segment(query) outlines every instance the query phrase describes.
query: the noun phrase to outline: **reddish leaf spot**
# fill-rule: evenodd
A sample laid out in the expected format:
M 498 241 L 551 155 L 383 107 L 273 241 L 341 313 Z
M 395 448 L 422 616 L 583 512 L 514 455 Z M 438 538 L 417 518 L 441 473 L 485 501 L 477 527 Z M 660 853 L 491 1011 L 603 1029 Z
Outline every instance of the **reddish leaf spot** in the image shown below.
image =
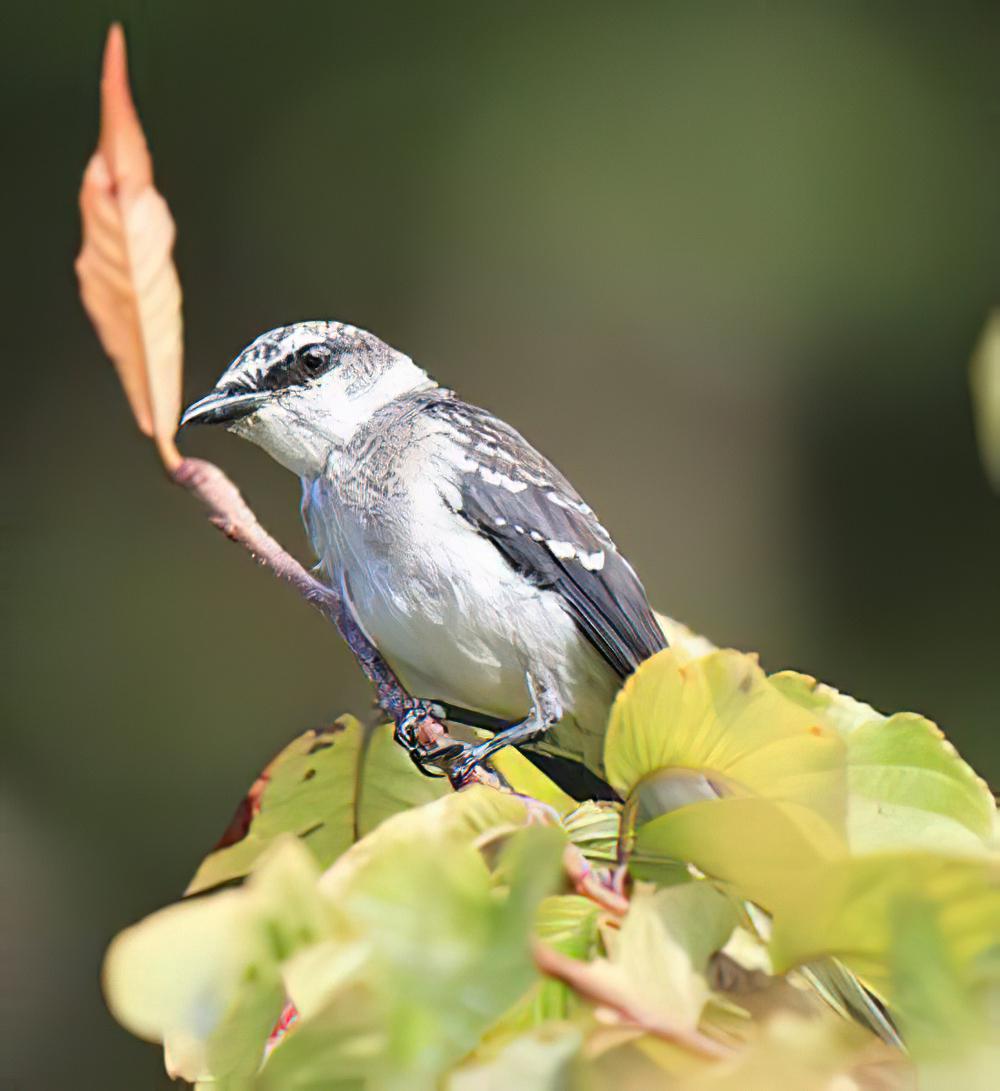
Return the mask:
M 227 847 L 240 841 L 247 835 L 251 822 L 261 810 L 261 798 L 270 778 L 270 773 L 266 769 L 254 782 L 246 796 L 240 803 L 213 851 Z

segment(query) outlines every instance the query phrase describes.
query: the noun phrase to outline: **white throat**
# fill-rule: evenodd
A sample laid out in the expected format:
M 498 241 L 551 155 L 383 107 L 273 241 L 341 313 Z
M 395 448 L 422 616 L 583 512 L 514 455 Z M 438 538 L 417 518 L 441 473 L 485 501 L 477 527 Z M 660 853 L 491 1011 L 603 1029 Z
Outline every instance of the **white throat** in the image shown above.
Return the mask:
M 232 427 L 232 431 L 266 450 L 277 462 L 302 478 L 315 478 L 323 472 L 331 456 L 350 441 L 360 427 L 364 426 L 378 410 L 403 395 L 436 387 L 436 383 L 408 357 L 396 353 L 391 364 L 370 380 L 335 371 L 313 386 L 278 397 Z

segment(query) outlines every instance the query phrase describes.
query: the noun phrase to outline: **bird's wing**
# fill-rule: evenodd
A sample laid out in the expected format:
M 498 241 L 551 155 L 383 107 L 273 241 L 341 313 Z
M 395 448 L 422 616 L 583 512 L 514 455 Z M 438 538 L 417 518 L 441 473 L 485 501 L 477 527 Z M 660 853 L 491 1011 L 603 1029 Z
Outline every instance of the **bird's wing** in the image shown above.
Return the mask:
M 590 509 L 559 471 L 516 431 L 486 411 L 449 397 L 429 403 L 423 411 L 440 422 L 441 430 L 454 444 L 452 450 L 460 496 L 459 513 L 498 548 L 508 562 L 534 584 L 555 591 L 579 628 L 622 679 L 640 664 L 667 644 L 649 606 L 641 582 Z

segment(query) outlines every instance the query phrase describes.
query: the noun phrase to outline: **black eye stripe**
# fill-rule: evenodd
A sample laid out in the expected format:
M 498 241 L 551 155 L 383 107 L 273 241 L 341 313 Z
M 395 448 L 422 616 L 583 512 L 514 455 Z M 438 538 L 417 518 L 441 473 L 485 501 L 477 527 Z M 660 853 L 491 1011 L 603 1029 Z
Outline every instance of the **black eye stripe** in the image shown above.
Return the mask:
M 239 379 L 227 386 L 234 392 L 267 391 L 278 391 L 306 385 L 332 369 L 340 360 L 341 354 L 324 344 L 313 344 L 304 346 L 293 354 L 273 364 L 260 374 Z

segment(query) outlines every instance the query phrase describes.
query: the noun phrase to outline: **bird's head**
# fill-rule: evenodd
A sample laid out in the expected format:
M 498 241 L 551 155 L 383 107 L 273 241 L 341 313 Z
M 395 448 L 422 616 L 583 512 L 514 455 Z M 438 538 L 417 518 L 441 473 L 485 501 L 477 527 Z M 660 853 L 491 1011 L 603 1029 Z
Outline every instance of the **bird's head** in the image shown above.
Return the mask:
M 209 393 L 186 408 L 180 424 L 219 424 L 264 448 L 277 461 L 297 474 L 308 476 L 321 473 L 332 450 L 343 444 L 380 408 L 404 394 L 436 385 L 432 380 L 407 357 L 369 333 L 350 325 L 329 321 L 309 321 L 274 329 L 258 337 L 232 362 Z

